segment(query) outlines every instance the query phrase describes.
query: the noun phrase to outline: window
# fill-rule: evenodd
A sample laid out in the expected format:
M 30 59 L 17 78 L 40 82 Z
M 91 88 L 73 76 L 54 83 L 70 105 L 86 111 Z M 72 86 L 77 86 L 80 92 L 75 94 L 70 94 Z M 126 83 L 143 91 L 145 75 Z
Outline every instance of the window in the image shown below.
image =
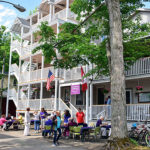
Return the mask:
M 144 103 L 145 102 L 150 102 L 150 92 L 146 93 L 139 93 L 139 102 L 143 103 L 142 102 Z
M 79 95 L 76 95 L 76 105 L 83 105 L 83 92 L 81 91 Z

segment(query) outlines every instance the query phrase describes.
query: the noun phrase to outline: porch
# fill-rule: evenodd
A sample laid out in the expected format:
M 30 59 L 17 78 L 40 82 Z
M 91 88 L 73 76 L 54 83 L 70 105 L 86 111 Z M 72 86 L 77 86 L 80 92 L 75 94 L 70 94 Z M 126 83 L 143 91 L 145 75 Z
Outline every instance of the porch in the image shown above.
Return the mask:
M 126 104 L 126 112 L 127 120 L 130 121 L 150 121 L 150 103 L 145 103 L 147 104 Z M 93 105 L 92 108 L 92 115 L 93 119 L 96 119 L 100 117 L 101 115 L 105 117 L 106 120 L 111 120 L 111 105 Z

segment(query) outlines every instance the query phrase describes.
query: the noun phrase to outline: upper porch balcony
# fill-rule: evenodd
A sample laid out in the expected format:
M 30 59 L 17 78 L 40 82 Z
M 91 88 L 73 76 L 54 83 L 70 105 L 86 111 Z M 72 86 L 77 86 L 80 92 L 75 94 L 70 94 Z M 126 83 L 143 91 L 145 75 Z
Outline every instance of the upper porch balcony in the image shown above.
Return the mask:
M 146 76 L 150 77 L 150 57 L 144 57 L 146 58 L 142 58 L 138 60 L 132 65 L 130 67 L 126 72 L 125 70 L 125 74 L 126 78 L 137 78 L 148 77 Z M 72 70 L 66 70 L 64 74 L 64 81 L 74 81 L 81 80 L 81 67 L 75 67 L 77 68 L 73 68 Z M 109 79 L 109 77 L 103 76 L 102 75 L 99 79 L 99 80 L 104 79 Z M 84 67 L 83 69 L 85 70 Z
M 23 39 L 25 39 L 29 36 L 32 35 L 30 34 L 39 30 L 38 26 L 42 23 L 40 22 L 44 22 L 47 21 L 50 26 L 53 26 L 51 27 L 55 29 L 54 30 L 57 34 L 57 20 L 59 19 L 65 22 L 67 19 L 74 20 L 75 22 L 76 18 L 76 16 L 73 12 L 72 13 L 70 9 L 66 9 L 66 8 L 52 15 L 48 14 L 43 17 L 38 19 L 38 20 L 35 24 L 31 25 L 29 30 L 28 32 L 23 34 Z
M 131 66 L 129 70 L 125 71 L 126 78 L 132 79 L 137 78 L 149 77 L 150 75 L 150 57 L 146 57 L 138 60 Z M 20 74 L 20 83 L 25 83 L 31 81 L 38 81 L 42 79 L 43 80 L 46 80 L 47 78 L 48 73 L 49 69 L 55 74 L 55 71 L 53 67 L 49 67 L 47 68 L 40 69 L 33 71 L 31 71 L 31 76 L 30 76 L 28 71 L 24 72 L 25 73 Z M 68 82 L 81 81 L 81 68 L 79 67 L 77 67 L 70 70 L 59 69 L 59 79 L 61 79 L 61 83 Z M 104 77 L 100 77 L 99 80 L 104 79 L 108 79 L 109 81 L 109 77 L 108 77 L 102 76 Z M 85 67 L 82 68 L 85 70 Z M 42 75 L 42 78 L 41 77 Z

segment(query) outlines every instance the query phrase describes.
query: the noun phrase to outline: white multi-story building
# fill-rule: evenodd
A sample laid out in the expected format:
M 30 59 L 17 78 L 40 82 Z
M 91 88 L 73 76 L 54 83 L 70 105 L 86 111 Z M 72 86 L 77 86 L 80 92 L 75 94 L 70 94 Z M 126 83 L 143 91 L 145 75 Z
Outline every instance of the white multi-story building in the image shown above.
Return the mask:
M 110 119 L 110 115 L 108 106 L 103 104 L 105 100 L 110 94 L 110 81 L 109 77 L 102 76 L 98 79 L 88 79 L 88 90 L 84 93 L 81 91 L 79 95 L 71 95 L 70 93 L 71 85 L 76 84 L 81 84 L 81 71 L 80 67 L 74 68 L 71 70 L 54 69 L 54 67 L 50 64 L 44 64 L 44 57 L 40 51 L 32 55 L 32 51 L 38 44 L 38 39 L 34 39 L 33 33 L 38 30 L 38 25 L 43 21 L 48 21 L 49 26 L 51 26 L 58 35 L 59 31 L 59 27 L 65 22 L 77 23 L 75 19 L 76 19 L 76 15 L 70 11 L 70 5 L 74 0 L 42 0 L 42 1 L 37 12 L 25 19 L 19 18 L 16 19 L 11 29 L 12 33 L 11 43 L 10 64 L 9 76 L 14 75 L 18 81 L 18 90 L 10 89 L 8 83 L 8 99 L 13 100 L 17 108 L 17 112 L 24 113 L 26 107 L 30 107 L 31 111 L 38 110 L 43 107 L 48 111 L 57 110 L 64 111 L 62 110 L 67 109 L 71 111 L 72 115 L 75 115 L 78 107 L 82 108 L 86 114 L 86 121 L 91 120 L 102 114 L 106 116 L 107 119 Z M 150 119 L 150 60 L 149 56 L 144 58 L 136 61 L 133 66 L 131 66 L 129 70 L 125 72 L 126 76 L 126 91 L 127 113 L 127 120 L 143 120 Z M 50 69 L 55 75 L 55 79 L 52 84 L 53 88 L 49 91 L 46 90 L 46 85 L 48 73 Z M 18 53 L 19 57 L 19 66 L 16 64 L 11 64 L 11 56 L 13 52 Z M 147 22 L 150 17 L 149 10 L 145 9 L 140 10 L 140 15 L 144 15 L 144 20 L 147 16 Z M 136 86 L 143 86 L 143 90 L 139 93 L 140 92 L 136 90 Z M 14 33 L 20 36 L 19 40 L 14 40 Z M 93 66 L 83 66 L 84 70 L 87 71 Z M 53 98 L 52 94 L 55 94 L 55 97 Z M 66 102 L 69 104 L 68 106 Z

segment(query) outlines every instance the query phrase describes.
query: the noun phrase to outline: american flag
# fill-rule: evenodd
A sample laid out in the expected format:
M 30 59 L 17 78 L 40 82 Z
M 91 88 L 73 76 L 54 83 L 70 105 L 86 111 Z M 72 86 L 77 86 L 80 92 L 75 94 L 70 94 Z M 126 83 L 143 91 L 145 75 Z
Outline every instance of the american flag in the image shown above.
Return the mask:
M 47 91 L 51 90 L 49 89 L 52 88 L 50 84 L 55 78 L 54 74 L 49 70 L 48 75 L 46 89 L 47 87 Z

